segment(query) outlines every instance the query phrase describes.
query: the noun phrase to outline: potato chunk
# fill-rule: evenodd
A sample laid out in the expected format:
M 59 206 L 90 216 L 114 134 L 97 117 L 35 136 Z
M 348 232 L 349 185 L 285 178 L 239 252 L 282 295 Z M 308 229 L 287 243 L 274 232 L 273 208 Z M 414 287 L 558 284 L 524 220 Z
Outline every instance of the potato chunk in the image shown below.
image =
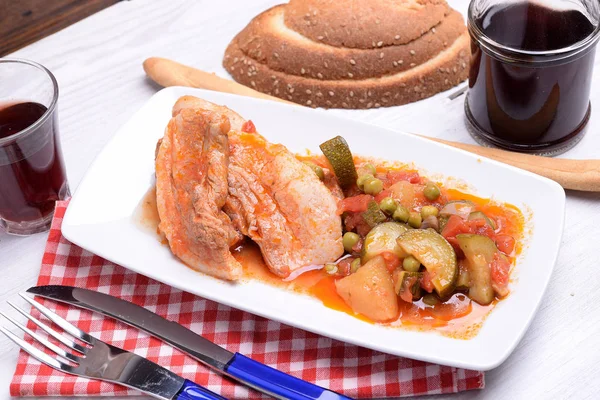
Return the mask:
M 382 256 L 377 256 L 358 269 L 357 272 L 341 279 L 335 282 L 337 292 L 342 298 L 352 309 L 355 313 L 361 314 L 375 321 L 382 321 L 389 320 L 396 317 L 398 313 L 398 304 L 393 282 L 389 273 L 386 267 L 385 262 Z

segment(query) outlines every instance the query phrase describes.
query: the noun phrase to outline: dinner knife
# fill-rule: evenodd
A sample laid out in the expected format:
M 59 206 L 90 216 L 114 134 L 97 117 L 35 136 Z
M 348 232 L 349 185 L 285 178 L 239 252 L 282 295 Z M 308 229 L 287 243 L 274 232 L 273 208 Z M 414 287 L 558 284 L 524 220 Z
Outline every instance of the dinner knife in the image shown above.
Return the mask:
M 210 368 L 234 379 L 247 386 L 278 399 L 303 400 L 341 400 L 350 398 L 284 373 L 254 360 L 239 353 L 232 353 L 177 323 L 166 319 L 138 305 L 116 297 L 90 290 L 68 286 L 51 285 L 32 287 L 26 291 L 32 294 L 100 313 L 137 328 L 164 341 L 201 362 Z

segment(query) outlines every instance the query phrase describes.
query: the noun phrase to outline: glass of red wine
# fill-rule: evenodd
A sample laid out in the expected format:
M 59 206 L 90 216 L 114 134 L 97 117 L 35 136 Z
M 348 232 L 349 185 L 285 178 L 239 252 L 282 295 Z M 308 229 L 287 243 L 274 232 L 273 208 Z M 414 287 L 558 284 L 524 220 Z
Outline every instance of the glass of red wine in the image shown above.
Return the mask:
M 465 109 L 469 131 L 477 141 L 485 145 L 489 144 L 515 151 L 548 155 L 559 154 L 569 149 L 582 139 L 591 113 L 590 92 L 596 45 L 600 37 L 600 2 L 596 0 L 472 0 L 468 11 L 468 27 L 471 38 L 472 53 L 469 80 L 469 89 L 465 103 Z
M 48 230 L 52 219 L 56 201 L 68 198 L 70 194 L 59 138 L 57 114 L 58 86 L 55 78 L 50 71 L 41 65 L 32 61 L 16 59 L 0 59 L 0 229 L 14 235 L 28 235 Z

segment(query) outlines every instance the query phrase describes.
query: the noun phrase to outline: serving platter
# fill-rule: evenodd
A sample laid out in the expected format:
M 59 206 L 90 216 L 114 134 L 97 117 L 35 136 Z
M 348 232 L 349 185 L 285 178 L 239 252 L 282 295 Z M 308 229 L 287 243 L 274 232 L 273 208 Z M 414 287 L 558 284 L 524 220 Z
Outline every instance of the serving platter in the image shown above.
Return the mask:
M 171 87 L 157 93 L 120 129 L 94 162 L 72 199 L 62 224 L 63 235 L 72 242 L 108 260 L 174 287 L 255 314 L 329 337 L 395 355 L 452 366 L 481 370 L 491 369 L 502 363 L 512 352 L 527 329 L 541 301 L 553 270 L 561 240 L 564 220 L 565 193 L 557 183 L 527 172 L 416 136 L 334 116 L 325 111 L 191 88 Z M 318 145 L 333 136 L 342 135 L 357 154 L 413 163 L 430 175 L 453 177 L 468 183 L 471 191 L 482 197 L 489 197 L 515 205 L 525 212 L 527 217 L 525 248 L 512 275 L 511 294 L 497 305 L 487 318 L 477 336 L 469 340 L 454 339 L 437 333 L 391 328 L 362 321 L 344 313 L 326 307 L 316 299 L 255 281 L 232 284 L 192 271 L 173 256 L 168 247 L 159 242 L 156 235 L 141 227 L 135 216 L 140 203 L 154 182 L 154 152 L 157 141 L 163 134 L 175 102 L 182 95 L 193 95 L 228 107 L 254 122 L 261 134 L 271 141 L 285 144 L 292 152 L 318 151 Z

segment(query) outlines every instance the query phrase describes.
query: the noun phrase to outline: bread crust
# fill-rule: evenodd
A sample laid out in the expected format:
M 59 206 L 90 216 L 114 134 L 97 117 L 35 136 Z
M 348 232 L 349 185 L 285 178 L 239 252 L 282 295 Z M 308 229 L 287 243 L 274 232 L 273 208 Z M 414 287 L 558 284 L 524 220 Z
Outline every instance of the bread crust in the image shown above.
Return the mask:
M 279 5 L 267 10 L 255 18 L 251 22 L 237 37 L 238 46 L 242 52 L 259 62 L 267 65 L 270 69 L 288 74 L 325 80 L 352 79 L 356 80 L 392 74 L 404 71 L 427 62 L 433 55 L 437 55 L 458 38 L 465 30 L 461 14 L 453 10 L 446 18 L 435 27 L 408 44 L 371 49 L 355 49 L 335 47 L 311 41 L 286 27 L 283 20 L 286 6 Z
M 443 16 L 435 25 L 428 28 L 406 44 L 392 44 L 367 48 L 353 47 L 340 47 L 313 40 L 288 26 L 288 15 L 293 5 L 297 13 L 303 7 L 326 6 L 331 0 L 306 0 L 304 6 L 293 0 L 289 4 L 276 6 L 258 15 L 231 42 L 226 50 L 223 65 L 236 81 L 264 93 L 311 107 L 363 109 L 400 105 L 420 100 L 455 86 L 467 78 L 470 54 L 468 34 L 461 15 L 448 7 L 444 0 L 404 0 L 401 15 L 414 11 L 406 6 L 418 4 L 417 13 L 425 9 L 444 9 Z M 419 26 L 427 26 L 438 18 L 434 15 L 425 18 Z M 368 5 L 365 15 L 375 3 L 364 0 L 356 0 Z M 380 0 L 387 7 L 396 0 Z M 320 9 L 314 17 L 328 14 Z M 339 4 L 353 4 L 355 0 L 347 0 Z M 405 24 L 404 28 L 410 31 L 412 24 Z
M 408 43 L 419 37 L 433 27 L 439 24 L 450 10 L 445 0 L 322 0 L 291 0 L 286 7 L 285 22 L 290 28 L 314 41 L 325 43 L 332 46 L 341 47 L 367 49 Z

